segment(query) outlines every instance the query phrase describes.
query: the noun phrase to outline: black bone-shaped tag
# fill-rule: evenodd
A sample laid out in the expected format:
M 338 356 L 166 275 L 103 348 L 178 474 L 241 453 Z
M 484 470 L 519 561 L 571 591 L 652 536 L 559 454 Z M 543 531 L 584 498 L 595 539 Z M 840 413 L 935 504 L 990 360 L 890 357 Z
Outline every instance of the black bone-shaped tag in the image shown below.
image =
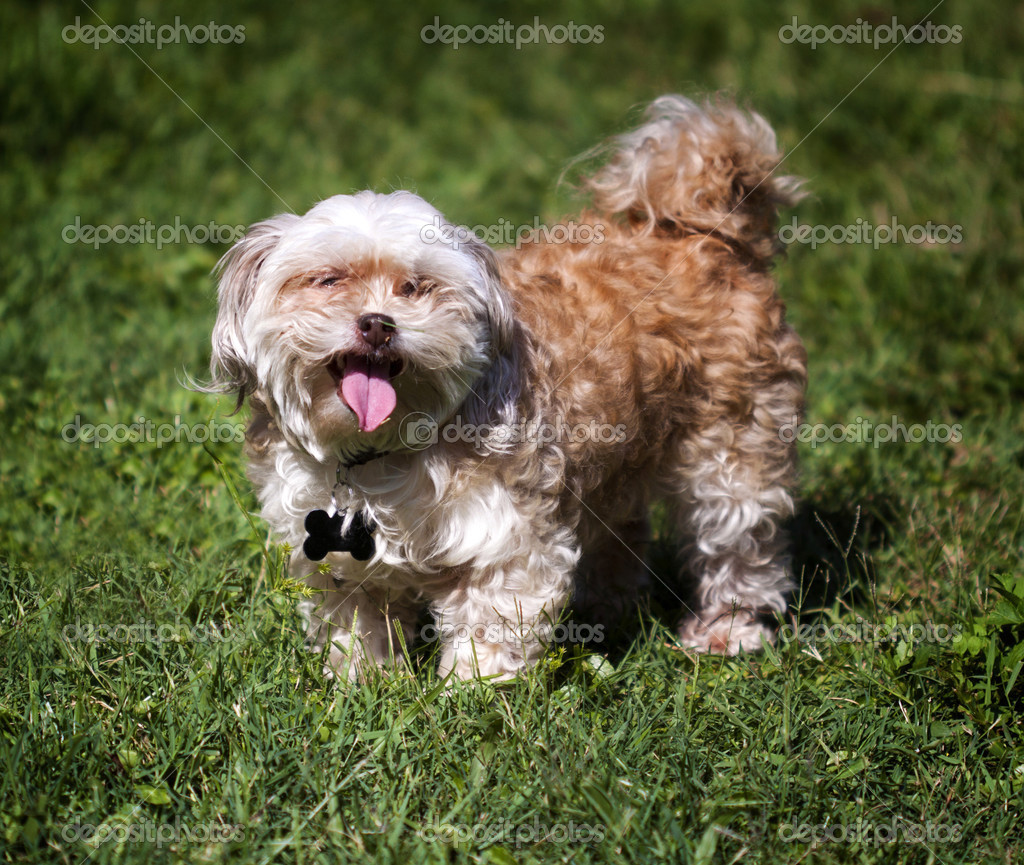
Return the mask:
M 357 561 L 365 561 L 371 558 L 376 550 L 372 534 L 374 527 L 366 522 L 363 512 L 359 511 L 354 516 L 348 532 L 342 533 L 344 514 L 339 512 L 331 516 L 326 511 L 317 509 L 307 514 L 304 525 L 309 536 L 304 540 L 303 549 L 305 556 L 312 561 L 322 561 L 330 551 L 349 552 Z

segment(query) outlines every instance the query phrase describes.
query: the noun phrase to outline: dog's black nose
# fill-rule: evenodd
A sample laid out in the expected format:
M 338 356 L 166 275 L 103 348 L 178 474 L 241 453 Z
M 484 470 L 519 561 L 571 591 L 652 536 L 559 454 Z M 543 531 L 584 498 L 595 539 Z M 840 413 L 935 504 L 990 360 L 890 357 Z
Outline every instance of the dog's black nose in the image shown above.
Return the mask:
M 357 326 L 364 341 L 374 348 L 379 348 L 389 342 L 396 328 L 395 319 L 383 314 L 374 313 L 361 315 L 357 322 Z

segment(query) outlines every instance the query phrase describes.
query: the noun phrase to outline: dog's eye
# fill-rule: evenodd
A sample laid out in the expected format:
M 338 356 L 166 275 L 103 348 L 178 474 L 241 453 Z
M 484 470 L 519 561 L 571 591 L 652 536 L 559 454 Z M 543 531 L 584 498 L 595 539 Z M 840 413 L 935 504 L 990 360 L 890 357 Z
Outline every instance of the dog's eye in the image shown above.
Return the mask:
M 318 274 L 308 277 L 307 284 L 308 286 L 320 288 L 329 288 L 336 287 L 345 281 L 345 275 L 334 272 Z
M 424 280 L 415 279 L 403 282 L 396 288 L 396 293 L 403 297 L 410 298 L 418 295 L 423 296 L 430 293 L 434 287 L 434 283 L 428 280 Z

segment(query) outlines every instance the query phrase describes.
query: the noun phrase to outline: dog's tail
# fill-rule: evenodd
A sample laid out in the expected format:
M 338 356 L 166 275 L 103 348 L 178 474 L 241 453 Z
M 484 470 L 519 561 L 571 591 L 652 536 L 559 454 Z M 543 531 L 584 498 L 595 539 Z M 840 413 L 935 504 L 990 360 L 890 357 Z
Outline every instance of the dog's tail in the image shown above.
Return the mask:
M 657 231 L 714 233 L 741 244 L 756 257 L 768 261 L 780 248 L 777 232 L 778 209 L 793 204 L 802 197 L 799 178 L 776 174 L 781 157 L 773 130 L 761 115 L 742 111 L 730 103 L 709 101 L 702 106 L 678 95 L 663 95 L 647 108 L 643 125 L 612 140 L 606 148 L 613 153 L 607 164 L 584 182 L 602 214 L 624 213 L 638 232 L 649 233 Z

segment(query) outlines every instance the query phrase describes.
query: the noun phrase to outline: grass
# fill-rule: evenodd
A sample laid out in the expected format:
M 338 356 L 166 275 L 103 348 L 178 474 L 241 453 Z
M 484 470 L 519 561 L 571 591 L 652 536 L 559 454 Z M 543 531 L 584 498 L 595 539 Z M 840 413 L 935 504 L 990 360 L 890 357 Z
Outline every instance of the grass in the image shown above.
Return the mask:
M 353 8 L 249 2 L 216 5 L 101 2 L 91 8 L 110 24 L 138 22 L 245 25 L 243 44 L 92 46 L 61 39 L 65 26 L 99 22 L 84 3 L 5 4 L 0 10 L 4 118 L 0 128 L 0 491 L 0 860 L 7 862 L 929 862 L 1014 863 L 1024 855 L 1020 824 L 1024 793 L 1024 465 L 1022 251 L 1024 17 L 957 0 L 902 6 L 897 17 L 962 27 L 958 43 L 892 46 L 783 44 L 777 33 L 787 23 L 888 23 L 891 13 L 849 2 L 770 4 L 732 0 L 713 6 L 603 2 L 546 6 L 401 3 Z M 812 196 L 784 218 L 808 225 L 957 225 L 958 244 L 793 244 L 778 274 L 811 361 L 810 424 L 958 424 L 959 442 L 801 444 L 803 504 L 792 529 L 802 589 L 779 647 L 754 657 L 692 658 L 670 645 L 671 595 L 659 593 L 626 644 L 562 652 L 513 685 L 442 689 L 429 646 L 410 647 L 410 672 L 343 688 L 323 683 L 319 659 L 303 652 L 294 587 L 252 509 L 236 441 L 67 443 L 66 424 L 211 424 L 229 440 L 241 419 L 180 383 L 205 369 L 215 299 L 209 272 L 226 245 L 215 242 L 68 244 L 70 225 L 237 226 L 355 188 L 415 188 L 459 224 L 530 223 L 572 212 L 571 190 L 553 182 L 571 158 L 630 121 L 630 109 L 663 92 L 736 92 L 772 120 L 787 151 L 786 170 L 808 177 Z M 603 27 L 600 44 L 443 46 L 420 41 L 426 23 L 531 22 L 575 21 Z M 652 566 L 671 583 L 673 544 L 663 538 Z

